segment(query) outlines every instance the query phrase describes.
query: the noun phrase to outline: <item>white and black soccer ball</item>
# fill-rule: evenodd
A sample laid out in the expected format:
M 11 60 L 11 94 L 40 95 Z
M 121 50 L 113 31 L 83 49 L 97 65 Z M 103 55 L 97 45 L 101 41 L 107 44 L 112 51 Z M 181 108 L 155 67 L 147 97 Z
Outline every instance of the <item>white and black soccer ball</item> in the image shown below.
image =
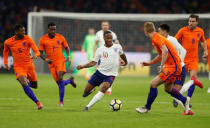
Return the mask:
M 111 100 L 110 104 L 110 108 L 114 111 L 118 111 L 119 110 L 122 108 L 122 102 L 118 99 L 115 99 Z

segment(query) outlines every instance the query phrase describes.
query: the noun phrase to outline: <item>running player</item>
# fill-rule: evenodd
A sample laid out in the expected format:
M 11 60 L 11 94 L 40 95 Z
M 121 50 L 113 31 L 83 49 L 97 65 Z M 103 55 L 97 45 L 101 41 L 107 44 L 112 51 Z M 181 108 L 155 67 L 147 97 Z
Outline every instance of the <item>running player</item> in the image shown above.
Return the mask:
M 93 53 L 95 41 L 96 40 L 95 29 L 93 28 L 89 28 L 88 31 L 88 35 L 85 36 L 84 42 L 82 46 L 82 53 L 86 52 L 88 57 L 88 61 L 91 61 L 93 58 Z M 95 67 L 90 67 L 92 68 L 89 68 L 87 73 L 85 77 L 88 81 L 90 77 L 95 71 Z
M 199 18 L 199 16 L 193 14 L 189 16 L 188 25 L 188 26 L 181 28 L 175 36 L 176 39 L 181 42 L 182 46 L 186 49 L 187 52 L 184 61 L 187 71 L 191 72 L 190 73 L 191 80 L 185 84 L 186 85 L 181 88 L 188 91 L 188 98 L 191 98 L 193 94 L 195 88 L 195 84 L 194 81 L 197 80 L 198 64 L 199 60 L 198 55 L 198 45 L 199 41 L 201 41 L 201 45 L 203 48 L 204 49 L 203 58 L 207 58 L 208 54 L 208 52 L 205 40 L 203 28 L 197 27 Z M 200 87 L 202 87 L 201 85 Z M 189 87 L 189 91 L 188 89 Z
M 105 92 L 107 91 L 107 89 L 111 87 L 113 82 L 115 78 L 118 74 L 119 62 L 119 56 L 124 62 L 125 63 L 120 63 L 121 66 L 126 66 L 127 64 L 127 60 L 125 55 L 120 44 L 113 44 L 113 39 L 111 31 L 106 31 L 105 30 L 104 35 L 105 44 L 96 50 L 96 53 L 94 58 L 93 61 L 83 65 L 78 65 L 77 68 L 79 70 L 84 68 L 88 68 L 96 65 L 100 58 L 101 62 L 100 65 L 99 65 L 97 70 L 92 76 L 88 82 L 84 90 L 83 97 L 87 97 L 97 85 L 98 86 L 103 83 L 103 84 L 100 90 L 92 99 L 89 103 L 84 109 L 84 111 L 88 111 L 90 107 L 91 107 L 103 97 Z
M 186 56 L 186 51 L 177 40 L 177 39 L 169 35 L 170 28 L 169 25 L 165 24 L 161 24 L 163 25 L 160 25 L 158 29 L 159 33 L 160 34 L 169 40 L 175 48 L 178 53 L 179 56 L 181 60 L 182 68 L 182 73 L 178 76 L 176 78 L 174 85 L 180 92 L 182 94 L 183 94 L 185 90 L 181 89 L 184 83 L 186 76 L 186 70 L 184 62 L 185 54 Z M 203 88 L 202 84 L 196 79 L 192 79 L 194 84 L 199 86 L 199 87 Z M 177 107 L 178 105 L 178 103 L 176 103 L 181 101 L 178 101 L 178 100 L 174 98 L 173 103 L 174 107 Z M 193 114 L 192 110 L 190 110 L 189 114 Z
M 210 38 L 206 40 L 206 41 L 208 52 L 209 57 L 208 55 L 208 60 L 209 74 L 209 80 L 210 78 Z M 204 61 L 207 61 L 205 58 Z
M 40 53 L 38 50 L 38 49 L 34 42 L 29 36 L 25 35 L 25 27 L 19 24 L 20 25 L 16 25 L 14 29 L 15 31 L 15 36 L 12 37 L 8 39 L 4 42 L 4 49 L 3 53 L 4 59 L 4 64 L 6 69 L 9 70 L 10 67 L 8 65 L 8 58 L 9 50 L 11 51 L 13 58 L 14 67 L 14 71 L 16 78 L 22 86 L 27 96 L 37 104 L 38 109 L 42 109 L 43 106 L 36 97 L 31 88 L 37 88 L 37 78 L 34 65 L 32 59 L 35 59 L 39 57 Z M 30 55 L 30 51 L 31 47 L 34 53 L 35 53 L 31 59 Z
M 136 108 L 136 111 L 140 113 L 147 113 L 151 110 L 151 106 L 157 96 L 158 92 L 157 88 L 159 85 L 164 83 L 165 91 L 170 94 L 174 97 L 182 102 L 185 106 L 186 113 L 188 114 L 189 110 L 189 100 L 182 95 L 176 88 L 172 86 L 175 80 L 176 76 L 180 75 L 182 70 L 181 61 L 176 50 L 172 44 L 165 38 L 156 32 L 154 24 L 151 22 L 146 22 L 144 25 L 144 30 L 145 34 L 148 38 L 152 40 L 152 43 L 153 47 L 157 50 L 158 54 L 159 55 L 152 60 L 148 62 L 142 62 L 142 66 L 148 66 L 156 63 L 161 62 L 160 68 L 159 75 L 155 77 L 152 81 L 150 85 L 151 86 L 146 105 L 144 107 Z
M 70 79 L 64 80 L 63 81 L 63 77 L 66 72 L 65 65 L 65 58 L 64 57 L 62 52 L 62 48 L 64 48 L 66 51 L 67 55 L 67 59 L 66 61 L 69 61 L 70 64 L 70 50 L 68 46 L 68 44 L 65 38 L 60 34 L 56 33 L 56 25 L 53 23 L 49 23 L 48 26 L 48 33 L 41 37 L 40 41 L 39 42 L 39 50 L 41 54 L 40 56 L 43 60 L 47 62 L 51 73 L 54 79 L 58 85 L 59 87 L 59 95 L 60 97 L 59 106 L 63 106 L 63 101 L 64 97 L 65 87 L 66 85 L 70 84 L 75 88 L 76 88 L 76 84 L 74 82 L 73 77 L 68 78 Z M 42 54 L 45 50 L 46 56 Z
M 109 30 L 110 26 L 109 22 L 107 21 L 102 21 L 101 24 L 101 29 L 103 30 L 101 30 L 96 33 L 96 39 L 94 47 L 94 55 L 97 48 L 98 47 L 100 47 L 104 45 L 105 43 L 103 35 L 104 32 L 108 30 L 109 31 L 110 31 L 112 35 L 113 39 L 113 43 L 119 44 L 119 42 L 115 33 L 110 30 Z M 111 95 L 112 89 L 112 85 L 111 88 L 109 88 L 105 94 L 110 95 Z M 100 64 L 100 59 L 99 62 Z

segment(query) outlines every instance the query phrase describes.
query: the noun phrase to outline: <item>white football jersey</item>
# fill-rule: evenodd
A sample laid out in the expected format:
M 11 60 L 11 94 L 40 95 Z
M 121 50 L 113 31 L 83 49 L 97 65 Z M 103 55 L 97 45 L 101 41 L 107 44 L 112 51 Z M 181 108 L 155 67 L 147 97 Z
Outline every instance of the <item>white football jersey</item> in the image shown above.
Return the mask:
M 172 44 L 175 48 L 176 49 L 181 60 L 182 68 L 185 64 L 184 63 L 185 54 L 186 56 L 186 51 L 177 40 L 177 39 L 172 36 L 168 35 L 167 38 Z
M 96 53 L 94 58 L 93 61 L 98 62 L 100 58 L 100 64 L 97 69 L 99 72 L 107 76 L 117 76 L 118 74 L 119 62 L 119 58 L 121 54 L 122 56 L 123 52 L 122 48 L 120 44 L 113 44 L 112 46 L 108 48 L 103 45 L 96 50 Z
M 96 35 L 96 39 L 99 43 L 99 47 L 103 46 L 105 43 L 103 33 L 104 35 L 104 31 L 102 30 L 101 30 L 97 32 Z M 115 33 L 110 30 L 109 31 L 111 32 L 114 44 L 117 40 L 117 37 Z

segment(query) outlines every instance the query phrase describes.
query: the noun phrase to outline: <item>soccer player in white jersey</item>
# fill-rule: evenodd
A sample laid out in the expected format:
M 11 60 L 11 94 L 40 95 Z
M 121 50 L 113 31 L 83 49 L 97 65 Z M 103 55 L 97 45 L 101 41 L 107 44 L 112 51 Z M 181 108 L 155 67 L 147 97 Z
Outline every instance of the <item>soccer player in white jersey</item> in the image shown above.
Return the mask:
M 84 68 L 88 68 L 96 65 L 100 58 L 100 64 L 97 69 L 97 70 L 91 77 L 86 86 L 84 90 L 83 97 L 87 97 L 97 85 L 98 86 L 103 83 L 103 84 L 100 90 L 92 99 L 89 103 L 84 109 L 84 111 L 89 111 L 87 110 L 91 107 L 103 97 L 105 92 L 107 91 L 107 89 L 111 87 L 113 82 L 115 78 L 118 74 L 118 71 L 119 65 L 124 66 L 128 65 L 127 64 L 127 60 L 125 55 L 120 44 L 114 44 L 113 41 L 113 37 L 111 33 L 111 31 L 106 31 L 105 30 L 104 35 L 105 44 L 96 50 L 96 53 L 94 59 L 90 62 L 86 64 L 82 65 L 78 65 L 77 68 L 79 70 Z M 118 62 L 120 57 L 123 61 L 123 63 Z
M 108 29 L 110 28 L 109 22 L 107 21 L 102 21 L 101 24 L 101 29 L 103 30 L 98 31 L 96 34 L 96 40 L 94 48 L 94 55 L 97 48 L 98 47 L 100 47 L 104 45 L 105 43 L 103 35 L 104 32 L 108 30 L 110 31 L 112 35 L 113 44 L 114 43 L 119 44 L 119 42 L 115 33 Z M 110 95 L 111 95 L 112 89 L 112 87 L 110 87 L 105 94 Z M 100 61 L 99 62 L 100 64 Z
M 184 60 L 186 53 L 187 52 L 181 45 L 177 40 L 176 38 L 169 35 L 170 28 L 169 25 L 165 24 L 163 24 L 159 26 L 158 30 L 159 34 L 160 34 L 168 39 L 172 44 L 175 48 L 178 53 L 179 56 L 181 60 L 182 68 L 182 72 L 178 77 L 177 75 L 176 79 L 174 83 L 174 85 L 179 91 L 180 89 L 180 93 L 182 94 L 187 91 L 190 87 L 190 86 L 194 84 L 199 86 L 200 88 L 201 84 L 202 83 L 197 80 L 198 79 L 193 79 L 188 82 L 185 85 L 184 83 L 186 76 L 186 72 L 187 72 L 185 67 Z M 181 101 L 178 100 L 174 98 L 173 103 L 174 107 L 177 107 L 178 103 L 181 104 L 182 107 L 184 107 Z M 193 115 L 193 111 L 191 109 L 188 114 L 189 115 Z

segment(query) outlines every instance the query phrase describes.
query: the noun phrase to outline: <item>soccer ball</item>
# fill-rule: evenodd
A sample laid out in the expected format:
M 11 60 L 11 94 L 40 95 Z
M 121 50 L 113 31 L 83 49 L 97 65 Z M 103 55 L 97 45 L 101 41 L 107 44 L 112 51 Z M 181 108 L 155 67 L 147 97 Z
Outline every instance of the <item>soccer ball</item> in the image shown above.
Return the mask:
M 111 100 L 110 104 L 110 108 L 114 111 L 118 111 L 119 110 L 122 108 L 122 102 L 118 99 L 115 99 Z

